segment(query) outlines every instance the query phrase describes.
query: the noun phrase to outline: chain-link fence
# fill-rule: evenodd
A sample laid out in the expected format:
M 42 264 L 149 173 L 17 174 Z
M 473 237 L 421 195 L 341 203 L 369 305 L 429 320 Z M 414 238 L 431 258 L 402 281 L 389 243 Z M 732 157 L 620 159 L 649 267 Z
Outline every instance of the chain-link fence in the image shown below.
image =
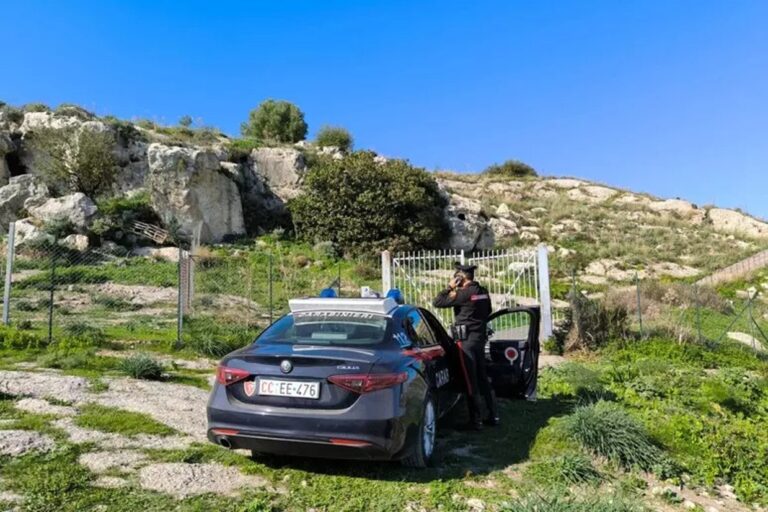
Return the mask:
M 768 272 L 762 274 L 758 272 L 743 278 L 713 286 L 708 284 L 652 279 L 636 279 L 632 285 L 610 286 L 603 290 L 589 292 L 581 287 L 575 275 L 568 299 L 570 305 L 560 334 L 565 337 L 564 345 L 567 351 L 569 343 L 575 345 L 599 344 L 601 336 L 608 338 L 632 335 L 642 339 L 661 337 L 679 342 L 720 342 L 731 339 L 757 351 L 768 351 L 768 297 L 765 293 L 768 289 Z
M 113 243 L 102 244 L 83 235 L 70 235 L 59 238 L 41 231 L 16 238 L 12 232 L 3 242 L 0 269 L 6 286 L 3 301 L 3 322 L 47 342 L 73 343 L 102 346 L 108 342 L 131 345 L 158 344 L 178 348 L 186 347 L 210 356 L 219 356 L 252 340 L 262 328 L 288 311 L 289 298 L 318 294 L 323 288 L 332 287 L 343 296 L 358 296 L 361 286 L 378 286 L 380 270 L 376 264 L 342 259 L 326 250 L 277 242 L 237 247 L 196 247 L 190 250 L 176 246 L 146 246 L 128 250 Z

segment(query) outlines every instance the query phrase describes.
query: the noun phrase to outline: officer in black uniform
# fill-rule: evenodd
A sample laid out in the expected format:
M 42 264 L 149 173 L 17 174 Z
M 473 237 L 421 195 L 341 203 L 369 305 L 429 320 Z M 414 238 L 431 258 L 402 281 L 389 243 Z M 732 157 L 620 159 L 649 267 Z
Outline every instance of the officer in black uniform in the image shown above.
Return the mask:
M 480 430 L 483 423 L 490 425 L 499 425 L 499 419 L 495 396 L 487 376 L 485 354 L 485 346 L 487 342 L 487 320 L 491 312 L 491 302 L 489 292 L 473 279 L 476 266 L 455 264 L 456 272 L 448 287 L 439 293 L 432 303 L 437 308 L 453 307 L 455 316 L 454 335 L 459 344 L 462 370 L 467 386 L 467 398 L 470 416 L 470 428 Z M 489 414 L 483 422 L 481 418 L 481 394 L 484 399 Z

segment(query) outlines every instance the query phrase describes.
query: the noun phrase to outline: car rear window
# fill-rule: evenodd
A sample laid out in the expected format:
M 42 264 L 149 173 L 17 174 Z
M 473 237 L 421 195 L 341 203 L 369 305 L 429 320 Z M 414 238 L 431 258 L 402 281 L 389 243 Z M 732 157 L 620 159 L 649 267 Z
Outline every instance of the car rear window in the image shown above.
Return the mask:
M 289 314 L 279 320 L 265 330 L 257 340 L 258 344 L 285 343 L 289 344 L 318 345 L 357 346 L 377 345 L 384 342 L 390 321 L 387 317 L 370 313 L 356 312 L 348 312 L 316 311 Z

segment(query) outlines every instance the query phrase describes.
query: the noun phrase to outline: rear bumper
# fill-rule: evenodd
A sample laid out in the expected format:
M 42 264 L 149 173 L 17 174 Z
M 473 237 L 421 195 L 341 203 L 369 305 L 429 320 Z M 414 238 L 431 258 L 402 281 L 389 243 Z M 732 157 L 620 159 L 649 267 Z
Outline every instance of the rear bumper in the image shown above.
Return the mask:
M 233 449 L 246 449 L 264 453 L 293 456 L 344 459 L 389 460 L 397 457 L 386 448 L 360 439 L 351 439 L 342 437 L 323 440 L 314 439 L 289 438 L 270 436 L 257 433 L 237 431 L 234 435 L 227 432 L 222 433 L 219 429 L 209 429 L 207 438 L 212 442 Z
M 274 454 L 330 458 L 361 459 L 399 459 L 407 454 L 409 427 L 413 422 L 392 391 L 382 391 L 380 396 L 375 396 L 378 392 L 363 396 L 348 408 L 337 410 L 313 410 L 268 407 L 245 404 L 229 399 L 223 389 L 218 386 L 213 393 L 207 409 L 208 421 L 208 438 L 211 442 L 232 448 L 245 449 Z

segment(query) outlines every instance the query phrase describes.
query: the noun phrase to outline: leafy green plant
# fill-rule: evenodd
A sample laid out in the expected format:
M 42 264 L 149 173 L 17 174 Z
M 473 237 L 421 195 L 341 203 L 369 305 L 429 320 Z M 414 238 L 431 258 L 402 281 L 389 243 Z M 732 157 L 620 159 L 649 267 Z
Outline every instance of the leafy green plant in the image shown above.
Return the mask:
M 97 326 L 92 325 L 82 321 L 75 321 L 64 326 L 65 339 L 59 342 L 59 345 L 65 345 L 69 347 L 97 347 L 103 345 L 108 339 L 104 330 Z
M 29 103 L 22 106 L 22 110 L 25 112 L 50 112 L 52 108 L 42 103 Z
M 72 128 L 62 129 L 42 128 L 30 134 L 30 146 L 44 155 L 37 163 L 40 172 L 50 188 L 58 192 L 81 192 L 90 197 L 94 197 L 109 190 L 116 177 L 117 162 L 114 154 L 115 138 L 113 132 L 84 128 L 80 129 Z
M 651 440 L 644 427 L 620 406 L 611 402 L 599 401 L 595 403 L 578 407 L 564 421 L 564 426 L 567 432 L 583 445 L 587 450 L 604 457 L 629 469 L 635 467 L 649 471 L 666 461 L 662 452 Z
M 136 379 L 153 380 L 160 380 L 163 375 L 163 366 L 157 360 L 146 354 L 135 354 L 122 360 L 119 366 L 120 371 Z
M 241 135 L 272 143 L 294 143 L 302 140 L 306 137 L 307 127 L 303 112 L 295 105 L 289 102 L 269 99 L 261 103 L 259 107 L 250 112 L 249 120 L 241 126 Z
M 398 250 L 439 246 L 444 242 L 448 229 L 443 214 L 445 200 L 439 191 L 433 177 L 421 169 L 415 168 L 401 160 L 391 160 L 383 164 L 376 163 L 374 153 L 359 151 L 338 160 L 326 160 L 310 169 L 306 176 L 303 193 L 289 203 L 297 234 L 306 241 L 330 241 L 347 252 L 369 252 L 388 248 Z
M 232 351 L 247 345 L 255 339 L 255 333 L 253 329 L 245 326 L 222 324 L 211 318 L 197 317 L 185 320 L 185 345 L 199 354 L 210 357 L 221 357 Z
M 349 131 L 341 127 L 329 126 L 322 126 L 318 132 L 316 137 L 316 141 L 317 146 L 322 147 L 328 146 L 337 147 L 342 151 L 347 152 L 351 151 L 354 143 L 353 138 Z

